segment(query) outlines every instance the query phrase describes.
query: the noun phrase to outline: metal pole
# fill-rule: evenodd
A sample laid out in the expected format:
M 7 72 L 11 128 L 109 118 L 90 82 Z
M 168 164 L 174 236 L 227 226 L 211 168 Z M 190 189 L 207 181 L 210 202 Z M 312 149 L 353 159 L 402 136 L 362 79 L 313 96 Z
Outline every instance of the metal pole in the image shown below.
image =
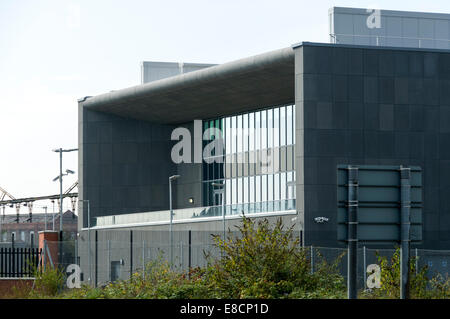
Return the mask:
M 110 281 L 111 279 L 111 244 L 110 240 L 107 241 L 108 247 L 108 277 Z
M 170 264 L 172 267 L 173 259 L 173 245 L 172 247 L 173 242 L 172 225 L 173 220 L 172 201 L 172 191 L 171 180 L 169 177 L 169 198 L 170 204 L 169 202 L 170 208 L 170 222 L 169 226 L 170 244 Z
M 90 221 L 90 205 L 89 200 L 83 200 L 83 202 L 87 202 L 88 206 L 88 248 L 89 246 L 88 253 L 88 259 L 89 273 L 89 277 L 88 279 L 90 285 L 92 276 L 91 269 L 91 240 Z
M 52 221 L 52 230 L 55 231 L 55 208 L 54 203 L 53 201 L 53 206 Z
M 400 299 L 405 299 L 409 297 L 408 285 L 409 279 L 409 271 L 410 249 L 410 218 L 411 196 L 410 173 L 410 168 L 401 167 L 400 166 L 401 189 L 401 244 L 400 267 L 400 275 L 401 279 L 400 288 Z
M 223 240 L 225 243 L 226 237 L 226 229 L 225 212 L 225 202 L 224 195 L 224 191 L 223 188 L 221 193 L 222 201 L 222 210 L 223 228 Z
M 363 249 L 363 265 L 364 281 L 364 288 L 367 289 L 367 268 L 366 251 L 366 246 L 364 246 Z
M 191 268 L 191 230 L 189 230 L 188 233 L 188 270 L 192 269 Z
M 310 261 L 311 263 L 311 274 L 315 273 L 314 272 L 314 249 L 312 244 L 310 250 L 311 257 Z
M 47 206 L 44 206 L 45 214 L 45 231 L 47 231 Z
M 2 226 L 3 220 L 3 216 L 0 218 L 0 242 L 4 241 L 3 240 Z M 3 214 L 4 216 L 4 205 L 3 207 Z
M 183 243 L 184 242 L 180 241 L 180 269 L 184 268 L 183 267 Z
M 357 299 L 357 241 L 358 243 L 357 234 L 357 221 L 358 199 L 358 168 L 348 166 L 348 171 L 348 239 L 348 276 L 347 281 L 348 295 L 348 299 Z
M 62 157 L 63 151 L 62 153 L 62 148 L 59 149 L 60 157 L 60 179 L 59 177 L 60 183 L 60 238 L 62 241 L 63 224 L 62 220 L 63 214 L 63 194 L 62 171 Z
M 143 240 L 142 243 L 142 262 L 143 268 L 142 266 L 143 272 L 143 278 L 145 278 L 145 240 Z
M 133 270 L 133 230 L 130 230 L 130 279 L 132 278 Z

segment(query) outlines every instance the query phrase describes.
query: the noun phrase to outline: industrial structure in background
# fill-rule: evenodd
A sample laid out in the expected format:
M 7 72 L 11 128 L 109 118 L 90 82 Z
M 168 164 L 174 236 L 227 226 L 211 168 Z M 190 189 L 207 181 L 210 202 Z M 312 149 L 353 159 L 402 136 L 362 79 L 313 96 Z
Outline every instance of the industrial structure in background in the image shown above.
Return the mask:
M 56 213 L 54 205 L 55 201 L 60 210 L 61 204 L 61 195 L 55 195 L 20 198 L 16 198 L 4 189 L 0 187 L 0 242 L 4 245 L 17 245 L 25 247 L 37 245 L 38 236 L 38 232 L 46 230 L 55 230 L 59 229 L 61 222 L 60 213 Z M 63 230 L 66 232 L 65 239 L 76 239 L 77 231 L 77 215 L 75 214 L 78 195 L 78 192 L 73 192 L 78 186 L 78 180 L 62 194 L 62 199 L 66 198 L 70 199 L 72 209 L 63 213 L 62 218 Z M 49 212 L 47 206 L 42 207 L 46 213 L 33 213 L 34 202 L 48 200 L 52 202 L 53 206 L 53 212 Z M 16 214 L 5 214 L 6 207 L 12 208 L 16 208 Z M 28 214 L 20 214 L 21 207 L 28 208 Z
M 17 222 L 17 216 L 9 214 L 4 216 L 0 216 L 0 246 L 7 247 L 7 246 L 18 247 L 37 247 L 38 243 L 38 233 L 45 230 L 54 231 L 59 230 L 60 213 L 56 212 L 57 213 L 41 213 L 33 214 L 33 219 L 30 221 L 28 214 L 19 214 L 19 222 Z M 78 231 L 77 226 L 78 218 L 76 214 L 69 210 L 63 213 L 63 222 L 64 240 L 76 240 Z

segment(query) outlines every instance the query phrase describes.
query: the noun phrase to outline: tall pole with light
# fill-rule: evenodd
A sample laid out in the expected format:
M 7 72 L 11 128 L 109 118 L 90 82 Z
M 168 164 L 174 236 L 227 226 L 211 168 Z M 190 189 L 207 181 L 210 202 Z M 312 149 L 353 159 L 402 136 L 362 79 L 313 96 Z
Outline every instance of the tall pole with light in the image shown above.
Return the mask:
M 169 227 L 170 243 L 170 263 L 171 267 L 173 263 L 173 234 L 172 230 L 173 218 L 172 196 L 172 182 L 180 177 L 180 175 L 174 175 L 169 177 L 169 199 L 170 219 Z
M 59 153 L 60 161 L 60 172 L 59 176 L 52 180 L 56 182 L 59 178 L 60 186 L 60 232 L 59 236 L 61 242 L 63 239 L 63 183 L 63 176 L 71 174 L 72 174 L 76 173 L 70 170 L 66 170 L 66 174 L 63 174 L 62 169 L 62 154 L 65 152 L 69 152 L 78 151 L 78 149 L 64 149 L 60 148 L 58 149 L 54 149 L 53 152 Z

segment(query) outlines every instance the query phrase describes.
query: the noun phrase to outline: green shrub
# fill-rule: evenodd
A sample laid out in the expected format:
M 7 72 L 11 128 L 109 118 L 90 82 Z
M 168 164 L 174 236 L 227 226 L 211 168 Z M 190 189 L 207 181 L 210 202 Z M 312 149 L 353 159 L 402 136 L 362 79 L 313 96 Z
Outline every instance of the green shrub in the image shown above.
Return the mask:
M 58 267 L 53 268 L 48 266 L 45 270 L 43 270 L 36 268 L 34 272 L 35 281 L 32 289 L 30 292 L 30 297 L 34 298 L 38 298 L 55 297 L 60 291 L 64 285 L 65 275 Z
M 321 289 L 328 293 L 322 297 L 329 297 L 335 294 L 340 294 L 345 287 L 343 278 L 337 271 L 338 258 L 335 265 L 328 265 L 322 257 L 316 272 L 312 275 L 307 250 L 300 248 L 298 239 L 294 240 L 292 227 L 285 230 L 280 218 L 272 228 L 266 218 L 258 223 L 244 217 L 241 224 L 238 228 L 241 236 L 233 237 L 229 236 L 224 240 L 219 236 L 214 236 L 215 245 L 219 248 L 223 257 L 219 259 L 210 258 L 205 275 L 213 297 L 220 298 L 296 298 Z

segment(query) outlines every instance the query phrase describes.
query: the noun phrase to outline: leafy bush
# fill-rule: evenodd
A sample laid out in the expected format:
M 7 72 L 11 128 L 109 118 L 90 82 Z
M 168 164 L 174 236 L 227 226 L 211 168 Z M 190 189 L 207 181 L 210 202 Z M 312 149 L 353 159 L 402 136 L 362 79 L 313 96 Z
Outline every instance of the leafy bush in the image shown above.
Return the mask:
M 446 298 L 450 297 L 450 282 L 448 278 L 444 278 L 439 274 L 430 279 L 427 275 L 427 267 L 425 266 L 416 270 L 416 257 L 411 257 L 409 267 L 409 297 L 414 299 L 437 298 Z M 377 254 L 378 261 L 381 269 L 381 285 L 380 289 L 374 289 L 364 294 L 362 296 L 373 298 L 393 298 L 398 299 L 400 295 L 400 248 L 397 247 L 389 262 L 387 257 Z
M 326 292 L 326 294 L 320 294 L 321 297 L 329 297 L 335 294 L 340 295 L 345 288 L 343 279 L 337 271 L 337 265 L 341 257 L 332 265 L 328 265 L 324 259 L 320 257 L 319 268 L 311 275 L 311 265 L 307 250 L 300 248 L 298 239 L 294 240 L 292 227 L 285 231 L 280 218 L 272 228 L 266 218 L 258 223 L 244 217 L 241 224 L 238 228 L 241 236 L 235 237 L 228 236 L 224 241 L 219 235 L 214 237 L 215 244 L 220 250 L 223 257 L 219 259 L 210 258 L 205 276 L 212 292 L 212 296 L 218 298 L 292 298 L 307 297 L 311 293 L 319 291 Z
M 36 298 L 55 297 L 60 291 L 64 285 L 65 275 L 58 267 L 53 268 L 48 266 L 45 270 L 43 270 L 36 268 L 34 270 L 34 274 L 35 280 L 34 285 L 32 289 L 29 294 L 31 298 Z

